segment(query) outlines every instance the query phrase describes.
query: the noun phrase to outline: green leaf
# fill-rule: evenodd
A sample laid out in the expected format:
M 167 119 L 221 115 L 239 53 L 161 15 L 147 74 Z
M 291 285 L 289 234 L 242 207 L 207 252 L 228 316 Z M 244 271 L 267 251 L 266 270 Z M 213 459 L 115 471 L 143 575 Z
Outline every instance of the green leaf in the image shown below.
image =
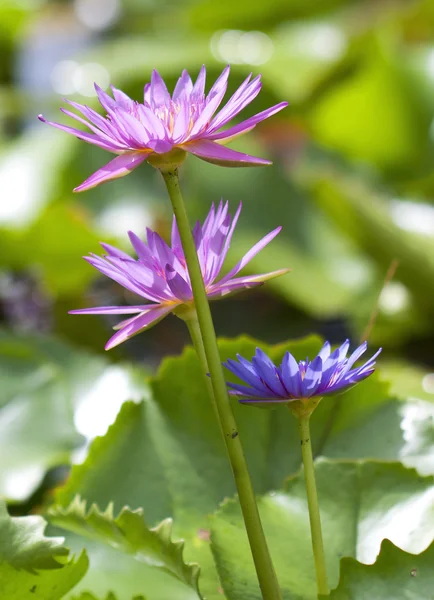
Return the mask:
M 149 380 L 151 396 L 142 404 L 126 403 L 105 436 L 94 440 L 85 463 L 73 467 L 68 483 L 56 493 L 56 501 L 66 508 L 78 493 L 89 502 L 104 506 L 112 501 L 117 512 L 127 505 L 133 508 L 142 507 L 147 522 L 153 525 L 170 515 L 174 518 L 175 533 L 186 540 L 186 560 L 198 562 L 202 569 L 199 588 L 205 597 L 219 600 L 219 584 L 206 539 L 207 522 L 206 515 L 213 512 L 224 498 L 233 496 L 235 489 L 225 452 L 197 359 L 192 349 L 188 347 L 180 357 L 166 359 L 155 377 Z M 315 454 L 343 458 L 379 457 L 383 459 L 397 459 L 405 443 L 401 428 L 403 403 L 388 395 L 388 385 L 375 375 L 341 396 L 326 398 L 321 402 L 312 421 L 312 434 Z M 280 487 L 285 478 L 299 468 L 301 460 L 296 421 L 286 408 L 268 411 L 241 405 L 233 399 L 232 404 L 245 450 L 255 489 L 259 494 Z M 220 341 L 221 358 L 235 357 L 237 352 L 251 358 L 258 344 L 277 362 L 288 349 L 301 359 L 316 354 L 322 343 L 318 337 L 312 337 L 271 347 L 246 337 Z M 107 573 L 107 587 L 114 580 Z M 206 532 L 200 535 L 198 529 Z
M 128 398 L 141 398 L 147 393 L 143 373 L 120 365 L 112 366 L 106 359 L 78 349 L 48 336 L 36 335 L 15 335 L 0 329 L 0 384 L 2 391 L 0 402 L 0 493 L 13 500 L 25 500 L 41 482 L 47 468 L 67 462 L 72 451 L 84 443 L 84 437 L 77 432 L 78 427 L 91 438 L 93 431 L 104 431 L 104 424 L 114 419 L 121 403 Z
M 167 572 L 195 590 L 199 594 L 198 586 L 199 566 L 195 564 L 186 564 L 183 559 L 183 552 L 184 542 L 180 541 L 176 542 L 171 541 L 172 525 L 171 519 L 167 519 L 154 528 L 149 529 L 143 518 L 143 509 L 133 511 L 125 506 L 118 515 L 114 517 L 111 503 L 103 513 L 94 503 L 86 512 L 86 502 L 77 497 L 66 510 L 61 507 L 54 507 L 49 510 L 48 514 L 52 523 L 63 528 L 95 540 L 99 540 L 133 556 L 136 560 Z
M 72 597 L 71 600 L 103 600 L 101 599 L 96 597 L 92 594 L 86 592 L 77 597 Z M 106 600 L 118 600 L 118 599 L 114 594 L 110 593 L 103 599 Z M 135 596 L 130 600 L 147 600 L 144 596 L 140 595 L 141 596 Z
M 68 549 L 63 546 L 63 538 L 51 538 L 43 536 L 46 523 L 42 517 L 36 515 L 25 517 L 12 518 L 8 515 L 5 503 L 0 500 L 0 587 L 3 597 L 8 600 L 57 600 L 61 598 L 79 582 L 85 574 L 88 568 L 88 558 L 83 550 L 77 560 L 74 556 L 70 557 Z
M 415 553 L 425 550 L 434 539 L 434 519 L 432 508 L 434 489 L 434 478 L 422 478 L 413 470 L 408 470 L 398 463 L 360 462 L 356 463 L 322 460 L 315 463 L 329 583 L 332 588 L 337 585 L 339 577 L 339 559 L 344 556 L 353 557 L 364 563 L 374 563 L 379 552 L 382 540 L 387 538 L 404 550 Z M 259 507 L 265 531 L 285 600 L 314 600 L 317 596 L 307 506 L 303 476 L 298 475 L 288 480 L 286 491 L 273 492 L 259 499 Z M 238 501 L 228 500 L 212 518 L 211 532 L 212 548 L 223 586 L 229 600 L 256 600 L 261 598 L 252 561 L 248 559 L 249 549 Z M 240 555 L 247 558 L 240 562 Z
M 433 600 L 434 576 L 432 567 L 434 560 L 434 544 L 418 555 L 403 552 L 388 540 L 384 540 L 381 545 L 380 553 L 374 565 L 364 565 L 351 558 L 342 558 L 341 563 L 341 571 L 339 585 L 329 596 L 321 596 L 322 599 L 329 598 L 333 600 L 363 600 L 367 598 L 374 598 L 380 600 Z

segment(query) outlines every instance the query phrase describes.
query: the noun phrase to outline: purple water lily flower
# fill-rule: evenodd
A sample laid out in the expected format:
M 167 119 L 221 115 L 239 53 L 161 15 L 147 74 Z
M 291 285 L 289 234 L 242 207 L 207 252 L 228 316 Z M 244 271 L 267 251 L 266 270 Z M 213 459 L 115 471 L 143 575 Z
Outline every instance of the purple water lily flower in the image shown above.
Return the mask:
M 123 92 L 112 86 L 113 99 L 95 84 L 98 99 L 106 112 L 106 117 L 102 116 L 88 106 L 65 100 L 70 105 L 79 112 L 82 116 L 65 109 L 61 111 L 87 127 L 91 133 L 50 121 L 39 115 L 40 120 L 99 147 L 119 155 L 77 187 L 74 191 L 84 191 L 109 180 L 127 175 L 152 155 L 167 154 L 175 148 L 193 154 L 206 161 L 225 166 L 256 166 L 270 164 L 269 161 L 231 150 L 221 145 L 242 134 L 253 129 L 257 124 L 287 106 L 287 102 L 282 102 L 222 132 L 222 128 L 226 125 L 258 95 L 261 89 L 260 75 L 251 80 L 251 73 L 219 112 L 215 114 L 225 95 L 230 67 L 226 67 L 205 96 L 205 85 L 206 71 L 203 65 L 194 85 L 186 69 L 182 73 L 171 96 L 162 78 L 156 70 L 152 71 L 151 82 L 144 86 L 144 103 L 133 101 Z
M 362 344 L 346 359 L 350 343 L 347 339 L 339 348 L 331 352 L 330 342 L 326 342 L 317 356 L 311 362 L 307 359 L 298 363 L 290 352 L 286 353 L 280 366 L 276 366 L 266 354 L 258 348 L 251 362 L 237 354 L 238 361 L 228 359 L 223 365 L 248 385 L 243 385 L 227 382 L 231 394 L 237 396 L 241 403 L 284 403 L 342 392 L 374 373 L 375 360 L 381 351 L 381 347 L 363 366 L 352 368 L 355 363 L 367 349 L 367 342 Z
M 89 257 L 84 257 L 91 265 L 130 291 L 146 299 L 149 304 L 130 306 L 110 306 L 73 310 L 71 314 L 134 314 L 135 316 L 119 323 L 115 328 L 119 330 L 106 344 L 106 350 L 113 348 L 131 337 L 155 324 L 170 313 L 185 305 L 193 305 L 193 296 L 189 276 L 175 218 L 173 220 L 170 248 L 157 233 L 147 229 L 147 244 L 132 232 L 128 232 L 130 239 L 138 258 L 134 259 L 124 252 L 107 244 L 101 244 L 108 254 L 102 257 L 93 254 Z M 198 221 L 193 230 L 193 234 L 207 294 L 212 299 L 228 295 L 241 290 L 261 285 L 266 280 L 287 273 L 289 268 L 259 275 L 236 277 L 243 267 L 280 232 L 281 227 L 276 228 L 254 245 L 236 265 L 227 274 L 217 281 L 230 245 L 231 239 L 241 211 L 241 202 L 233 220 L 228 211 L 228 203 L 220 202 L 217 212 L 213 204 L 203 226 Z

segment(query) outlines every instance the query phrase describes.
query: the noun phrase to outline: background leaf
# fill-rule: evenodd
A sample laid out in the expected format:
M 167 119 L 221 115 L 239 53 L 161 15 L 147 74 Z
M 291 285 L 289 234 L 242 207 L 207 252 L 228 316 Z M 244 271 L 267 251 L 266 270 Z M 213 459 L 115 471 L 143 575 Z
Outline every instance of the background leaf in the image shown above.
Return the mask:
M 431 567 L 434 556 L 434 546 L 432 545 L 420 554 L 416 555 L 404 552 L 387 540 L 382 541 L 380 553 L 375 564 L 371 565 L 364 565 L 351 558 L 343 558 L 341 562 L 341 573 L 338 587 L 327 597 L 333 600 L 345 600 L 349 598 L 356 600 L 362 599 L 374 594 L 378 600 L 393 598 L 397 600 L 407 600 L 411 598 L 422 600 L 430 600 L 432 596 L 433 584 Z
M 39 516 L 35 516 L 12 518 L 8 515 L 4 502 L 0 500 L 0 588 L 4 597 L 13 600 L 59 600 L 80 581 L 88 569 L 88 560 L 86 554 L 83 550 L 79 557 L 69 556 L 69 550 L 62 545 L 64 538 L 53 538 L 45 537 L 43 533 L 47 523 Z
M 344 556 L 351 556 L 364 563 L 374 563 L 379 552 L 382 539 L 387 538 L 404 550 L 416 553 L 424 551 L 434 539 L 434 522 L 432 516 L 433 478 L 420 478 L 414 470 L 407 470 L 398 463 L 362 462 L 355 463 L 322 460 L 315 463 L 329 582 L 332 588 L 337 585 L 339 577 L 339 559 Z M 301 474 L 289 479 L 285 492 L 273 492 L 260 499 L 259 504 L 263 524 L 285 600 L 312 600 L 317 597 L 304 482 Z M 212 519 L 211 532 L 212 548 L 222 583 L 228 598 L 234 600 L 261 598 L 252 561 L 240 561 L 239 556 L 248 556 L 248 545 L 238 501 L 229 499 Z

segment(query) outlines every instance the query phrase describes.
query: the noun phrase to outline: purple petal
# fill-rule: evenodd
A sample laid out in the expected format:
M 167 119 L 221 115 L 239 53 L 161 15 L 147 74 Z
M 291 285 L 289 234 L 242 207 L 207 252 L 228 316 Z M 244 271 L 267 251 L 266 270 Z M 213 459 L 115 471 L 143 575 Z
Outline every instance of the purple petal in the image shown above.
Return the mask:
M 157 117 L 153 110 L 146 106 L 138 105 L 137 109 L 139 112 L 140 119 L 144 126 L 151 135 L 149 136 L 153 139 L 167 139 L 167 133 L 166 128 L 162 121 Z
M 323 363 L 328 359 L 330 355 L 331 349 L 330 343 L 327 340 L 318 354 L 318 356 L 322 359 Z
M 221 297 L 262 285 L 265 281 L 288 273 L 291 269 L 284 269 L 264 274 L 246 276 L 232 279 L 224 283 L 216 282 L 207 288 L 207 294 L 209 298 Z
M 75 192 L 79 192 L 90 189 L 104 182 L 127 175 L 141 164 L 149 156 L 150 152 L 141 152 L 139 153 L 128 153 L 118 156 L 96 172 L 87 179 L 79 186 L 74 189 Z
M 98 135 L 87 133 L 71 127 L 61 124 L 54 122 L 49 121 L 45 119 L 42 115 L 38 115 L 38 119 L 44 123 L 69 133 L 82 140 L 102 148 L 111 152 L 118 152 L 118 147 L 113 143 L 107 141 L 105 137 L 99 137 Z
M 202 99 L 204 94 L 206 79 L 206 70 L 205 65 L 202 65 L 192 91 L 191 96 L 192 101 L 198 101 Z
M 121 124 L 127 135 L 126 136 L 129 141 L 131 147 L 139 149 L 145 149 L 149 148 L 149 134 L 142 123 L 128 112 L 122 108 L 117 108 L 114 112 L 117 122 Z
M 188 134 L 190 121 L 190 109 L 187 101 L 183 101 L 178 114 L 175 116 L 172 134 L 172 138 L 176 143 L 180 142 L 186 138 Z
M 231 271 L 218 282 L 220 284 L 226 282 L 236 275 L 267 245 L 277 236 L 280 231 L 281 231 L 282 227 L 279 227 L 274 230 L 268 234 L 253 246 L 235 266 Z
M 209 121 L 210 123 L 212 117 L 219 106 L 220 105 L 226 90 L 226 87 L 224 87 L 207 103 L 198 117 L 195 122 L 191 130 L 189 138 L 193 138 L 202 132 L 203 129 L 208 127 Z
M 131 111 L 135 107 L 135 103 L 127 94 L 111 85 L 110 87 L 112 91 L 115 100 L 118 105 L 127 110 Z
M 141 240 L 134 232 L 128 230 L 128 235 L 130 239 L 132 245 L 139 259 L 145 263 L 148 267 L 152 268 L 152 255 L 146 243 Z
M 227 65 L 222 72 L 213 85 L 209 92 L 207 96 L 207 101 L 209 101 L 217 95 L 221 95 L 222 90 L 226 91 L 227 85 L 230 69 L 230 65 Z
M 253 80 L 251 81 L 247 87 L 242 93 L 238 90 L 229 100 L 222 110 L 218 113 L 211 123 L 208 132 L 212 133 L 224 125 L 248 105 L 260 92 L 262 86 L 259 75 Z
M 154 108 L 162 105 L 169 106 L 171 100 L 170 95 L 163 79 L 158 72 L 154 69 L 151 76 L 151 86 L 150 90 L 151 102 L 153 102 Z
M 149 140 L 147 143 L 148 147 L 152 148 L 152 150 L 158 154 L 163 154 L 169 152 L 173 147 L 173 146 L 169 141 L 165 140 Z
M 112 110 L 116 108 L 117 105 L 115 100 L 114 100 L 95 83 L 94 86 L 96 92 L 100 103 L 106 111 L 108 113 Z
M 111 256 L 115 256 L 119 258 L 122 258 L 126 260 L 133 260 L 132 257 L 123 251 L 107 243 L 100 242 L 100 244 L 110 257 Z
M 224 147 L 215 142 L 207 140 L 196 140 L 180 146 L 184 150 L 191 153 L 208 162 L 222 166 L 233 167 L 263 166 L 272 164 L 271 161 L 242 153 Z
M 188 72 L 184 69 L 182 73 L 180 78 L 179 78 L 175 87 L 172 96 L 174 102 L 180 99 L 184 100 L 189 97 L 193 89 L 193 86 L 191 78 Z
M 287 352 L 284 357 L 281 366 L 281 370 L 283 383 L 289 394 L 295 398 L 300 398 L 302 395 L 302 381 L 299 366 L 297 362 L 291 353 Z
M 173 252 L 177 254 L 179 258 L 180 253 L 183 256 L 182 244 L 181 243 L 179 232 L 175 216 L 173 216 L 172 224 L 171 237 L 171 245 Z
M 322 373 L 322 368 L 323 364 L 320 356 L 317 356 L 307 367 L 305 376 L 302 382 L 303 390 L 303 394 L 307 397 L 314 396 L 317 389 L 321 381 Z
M 163 318 L 170 312 L 173 310 L 174 306 L 157 306 L 156 307 L 147 311 L 146 313 L 142 314 L 131 320 L 114 335 L 110 338 L 105 347 L 106 351 L 111 349 L 144 330 L 149 328 L 154 325 Z
M 237 354 L 238 362 L 229 358 L 223 365 L 235 375 L 245 382 L 252 386 L 251 394 L 254 394 L 254 390 L 257 390 L 261 393 L 269 395 L 269 391 L 260 379 L 255 369 L 252 364 L 241 356 Z
M 80 309 L 70 310 L 68 314 L 130 314 L 141 313 L 150 309 L 145 304 L 140 306 L 108 306 Z
M 268 109 L 263 111 L 252 117 L 224 131 L 207 136 L 208 139 L 213 140 L 224 140 L 225 142 L 229 141 L 229 138 L 233 138 L 252 129 L 260 122 L 275 114 L 287 106 L 288 102 L 282 102 Z
M 121 144 L 117 141 L 113 140 L 113 137 L 92 124 L 92 123 L 77 115 L 71 111 L 63 108 L 59 108 L 61 112 L 86 126 L 102 140 L 106 142 L 108 146 L 112 146 L 112 151 L 121 151 L 125 149 L 125 145 Z
M 354 351 L 348 359 L 343 371 L 343 374 L 346 374 L 350 370 L 353 365 L 367 349 L 367 342 L 365 341 Z
M 192 299 L 192 291 L 189 285 L 179 273 L 168 264 L 167 263 L 165 270 L 167 283 L 171 291 L 175 297 L 182 301 L 186 301 Z
M 252 388 L 235 383 L 227 382 L 227 386 L 233 390 L 235 390 L 238 394 L 249 397 L 255 397 L 273 399 L 275 398 L 274 394 L 270 391 L 262 392 L 256 388 Z

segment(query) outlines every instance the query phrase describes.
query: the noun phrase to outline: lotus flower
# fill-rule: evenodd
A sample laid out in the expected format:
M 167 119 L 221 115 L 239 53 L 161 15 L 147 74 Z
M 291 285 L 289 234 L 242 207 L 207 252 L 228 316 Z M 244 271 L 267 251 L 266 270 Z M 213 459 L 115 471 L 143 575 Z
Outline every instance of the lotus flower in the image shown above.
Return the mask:
M 124 252 L 107 244 L 101 244 L 108 254 L 103 257 L 93 255 L 84 258 L 94 267 L 130 291 L 144 298 L 148 303 L 132 306 L 109 306 L 69 311 L 73 314 L 135 314 L 115 327 L 120 330 L 109 340 L 105 348 L 110 349 L 155 324 L 170 313 L 175 312 L 182 306 L 194 306 L 192 290 L 175 218 L 174 217 L 170 248 L 157 233 L 147 229 L 147 244 L 132 232 L 128 232 L 130 239 L 138 258 L 134 259 Z M 207 294 L 210 299 L 217 298 L 260 285 L 266 280 L 287 273 L 288 269 L 281 270 L 259 275 L 236 277 L 243 267 L 280 232 L 281 227 L 276 228 L 254 245 L 236 265 L 227 274 L 217 281 L 230 245 L 231 239 L 241 211 L 241 203 L 233 219 L 228 212 L 228 203 L 220 202 L 217 212 L 213 204 L 203 226 L 198 222 L 194 228 L 193 234 Z
M 339 348 L 332 352 L 330 343 L 326 342 L 317 356 L 311 362 L 307 359 L 298 363 L 290 352 L 286 353 L 280 366 L 276 366 L 270 358 L 261 350 L 257 348 L 256 353 L 251 362 L 237 354 L 238 361 L 228 359 L 224 366 L 248 385 L 227 382 L 231 394 L 237 396 L 241 403 L 270 404 L 275 403 L 285 403 L 342 392 L 374 373 L 375 360 L 381 351 L 380 348 L 363 366 L 352 368 L 355 363 L 366 350 L 368 345 L 365 341 L 346 359 L 350 343 L 347 339 Z
M 92 175 L 73 191 L 84 191 L 109 180 L 125 176 L 146 160 L 178 151 L 178 155 L 193 154 L 206 161 L 225 166 L 257 166 L 270 164 L 270 161 L 234 151 L 221 145 L 239 135 L 251 130 L 260 122 L 286 107 L 288 102 L 282 102 L 240 123 L 222 131 L 224 127 L 258 95 L 261 89 L 260 74 L 252 80 L 250 74 L 220 111 L 215 114 L 225 96 L 230 67 L 226 67 L 205 96 L 205 85 L 206 71 L 203 65 L 194 85 L 187 71 L 183 71 L 171 96 L 162 78 L 156 70 L 152 71 L 151 82 L 145 85 L 143 103 L 132 100 L 123 92 L 111 86 L 113 98 L 95 84 L 99 101 L 107 115 L 102 116 L 87 106 L 66 100 L 80 115 L 65 109 L 60 110 L 88 128 L 91 133 L 47 120 L 40 114 L 39 119 L 80 139 L 119 155 Z

